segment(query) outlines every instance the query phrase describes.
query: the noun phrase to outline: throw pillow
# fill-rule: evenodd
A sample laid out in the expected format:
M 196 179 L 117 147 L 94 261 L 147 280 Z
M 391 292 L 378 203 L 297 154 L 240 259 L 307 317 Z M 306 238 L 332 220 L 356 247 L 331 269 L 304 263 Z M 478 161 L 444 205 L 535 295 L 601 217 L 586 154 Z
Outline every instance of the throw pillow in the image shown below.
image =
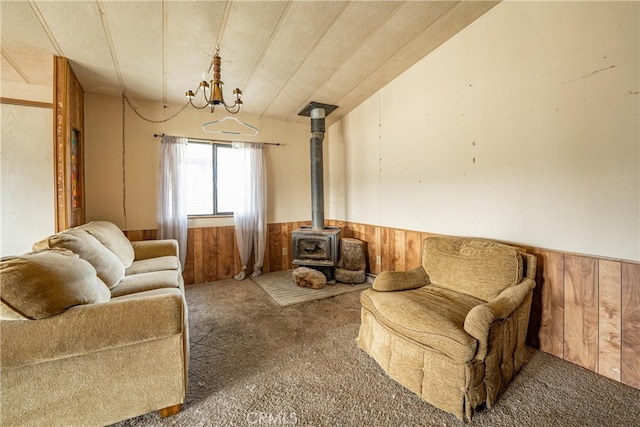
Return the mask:
M 82 229 L 74 228 L 52 236 L 48 239 L 50 248 L 62 248 L 70 250 L 81 258 L 89 262 L 95 269 L 99 278 L 111 289 L 118 285 L 124 277 L 125 269 L 119 258 L 94 237 Z
M 93 236 L 118 257 L 123 264 L 125 269 L 131 266 L 135 257 L 134 250 L 129 240 L 120 229 L 114 224 L 108 221 L 93 221 L 76 228 L 84 230 Z
M 69 251 L 53 250 L 46 250 L 13 257 L 7 257 L 0 259 L 0 292 L 3 302 L 24 316 L 33 319 L 42 319 L 58 314 L 75 305 L 98 303 L 110 301 L 110 291 L 96 275 L 95 269 L 86 261 Z

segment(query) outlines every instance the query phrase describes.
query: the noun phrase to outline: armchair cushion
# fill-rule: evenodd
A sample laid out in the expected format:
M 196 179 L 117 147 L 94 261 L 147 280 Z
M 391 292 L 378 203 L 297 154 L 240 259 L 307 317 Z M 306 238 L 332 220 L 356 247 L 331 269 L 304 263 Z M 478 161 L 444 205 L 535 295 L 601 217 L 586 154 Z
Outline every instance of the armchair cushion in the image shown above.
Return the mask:
M 408 271 L 385 271 L 380 273 L 376 278 L 372 286 L 374 290 L 383 292 L 388 291 L 396 291 L 414 289 L 430 284 L 429 277 L 422 266 L 420 266 Z
M 44 319 L 58 314 L 73 306 L 78 305 L 106 302 L 110 300 L 110 292 L 106 285 L 97 278 L 95 269 L 86 261 L 80 258 L 69 251 L 51 250 L 45 250 L 14 257 L 8 257 L 0 259 L 0 291 L 3 301 L 16 311 L 31 319 Z
M 459 363 L 464 363 L 473 359 L 476 353 L 478 341 L 465 331 L 463 326 L 467 315 L 472 308 L 483 302 L 477 298 L 435 285 L 431 285 L 401 292 L 377 292 L 373 290 L 366 290 L 361 295 L 362 307 L 372 313 L 377 321 L 396 333 L 428 346 L 446 355 Z
M 429 276 L 432 283 L 473 296 L 486 302 L 492 300 L 503 290 L 520 282 L 523 276 L 523 264 L 519 249 L 496 242 L 479 239 L 443 237 L 434 237 L 424 240 L 423 266 Z

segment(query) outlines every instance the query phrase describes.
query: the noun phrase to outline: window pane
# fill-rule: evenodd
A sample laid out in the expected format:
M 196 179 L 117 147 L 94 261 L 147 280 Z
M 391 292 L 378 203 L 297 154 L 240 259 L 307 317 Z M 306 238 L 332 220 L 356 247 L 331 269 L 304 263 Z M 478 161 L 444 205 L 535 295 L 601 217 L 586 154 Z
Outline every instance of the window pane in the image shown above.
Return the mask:
M 217 209 L 218 213 L 229 213 L 233 212 L 234 191 L 233 186 L 233 150 L 231 147 L 223 146 L 217 146 Z
M 192 215 L 213 214 L 213 147 L 211 144 L 193 143 L 189 143 L 187 147 L 187 214 Z

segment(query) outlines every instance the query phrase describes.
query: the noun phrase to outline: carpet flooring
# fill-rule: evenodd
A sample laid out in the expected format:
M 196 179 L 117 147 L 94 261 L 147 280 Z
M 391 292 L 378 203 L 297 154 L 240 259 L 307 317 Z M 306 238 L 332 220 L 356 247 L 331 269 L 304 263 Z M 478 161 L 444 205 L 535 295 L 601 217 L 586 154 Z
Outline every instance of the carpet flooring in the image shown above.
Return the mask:
M 355 285 L 339 283 L 332 285 L 328 285 L 321 289 L 314 289 L 298 286 L 293 282 L 292 275 L 292 269 L 283 271 L 266 273 L 260 276 L 250 278 L 258 285 L 281 307 L 302 303 L 334 296 L 346 293 L 365 289 L 371 286 L 367 283 Z
M 352 292 L 334 297 L 281 308 L 251 280 L 227 281 L 187 286 L 186 295 L 189 307 L 191 342 L 191 358 L 187 398 L 182 411 L 177 415 L 163 419 L 152 413 L 118 423 L 117 427 L 140 426 L 278 426 L 289 425 L 312 426 L 464 426 L 457 418 L 428 404 L 390 379 L 366 353 L 357 348 L 355 340 L 360 322 L 359 292 Z M 529 349 L 525 366 L 492 408 L 478 411 L 469 426 L 636 426 L 640 417 L 640 390 L 634 389 L 537 350 Z

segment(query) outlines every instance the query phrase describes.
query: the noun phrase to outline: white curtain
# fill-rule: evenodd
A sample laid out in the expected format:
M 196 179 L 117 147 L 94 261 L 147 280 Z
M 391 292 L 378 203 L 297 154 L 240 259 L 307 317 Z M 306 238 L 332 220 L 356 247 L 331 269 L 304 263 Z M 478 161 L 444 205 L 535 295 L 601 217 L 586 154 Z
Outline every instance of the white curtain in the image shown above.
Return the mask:
M 234 164 L 235 174 L 234 185 L 237 195 L 234 207 L 234 220 L 237 243 L 243 268 L 234 278 L 242 281 L 246 276 L 246 271 L 253 247 L 255 262 L 252 275 L 256 276 L 261 275 L 266 243 L 266 170 L 264 156 L 264 145 L 259 143 L 234 142 L 232 145 L 234 154 Z
M 178 241 L 180 262 L 183 268 L 185 264 L 187 241 L 187 213 L 186 162 L 187 138 L 182 138 L 170 136 L 163 136 L 161 146 L 160 173 L 159 179 L 158 216 L 159 229 L 158 234 L 158 239 L 174 239 Z

